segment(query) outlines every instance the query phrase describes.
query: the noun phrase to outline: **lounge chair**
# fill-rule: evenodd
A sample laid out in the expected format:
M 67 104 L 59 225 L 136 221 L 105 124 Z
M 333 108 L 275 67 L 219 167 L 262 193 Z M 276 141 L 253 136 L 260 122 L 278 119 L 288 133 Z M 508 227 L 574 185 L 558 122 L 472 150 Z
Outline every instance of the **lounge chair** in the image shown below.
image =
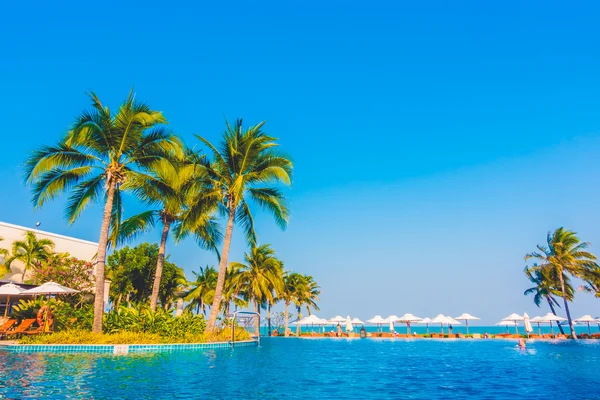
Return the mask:
M 0 328 L 0 338 L 1 338 L 5 337 L 7 332 L 17 323 L 17 320 L 15 319 L 7 319 Z
M 474 333 L 473 335 L 472 333 L 472 338 L 476 339 L 480 339 L 482 337 L 480 333 Z
M 18 335 L 22 335 L 23 334 L 36 322 L 35 318 L 31 319 L 26 319 L 21 322 L 14 330 L 6 332 L 6 336 Z

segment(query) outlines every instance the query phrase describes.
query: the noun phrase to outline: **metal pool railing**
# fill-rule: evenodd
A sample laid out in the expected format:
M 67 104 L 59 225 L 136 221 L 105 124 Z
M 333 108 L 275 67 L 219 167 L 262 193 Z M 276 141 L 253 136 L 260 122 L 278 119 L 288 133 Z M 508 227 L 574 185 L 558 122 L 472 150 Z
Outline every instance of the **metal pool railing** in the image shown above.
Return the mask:
M 237 311 L 232 314 L 227 315 L 227 317 L 232 319 L 231 328 L 231 342 L 232 349 L 235 345 L 235 325 L 239 315 L 243 315 L 240 319 L 250 320 L 254 321 L 254 318 L 258 318 L 260 321 L 260 314 L 256 312 L 250 311 Z M 260 329 L 256 333 L 257 343 L 260 348 Z

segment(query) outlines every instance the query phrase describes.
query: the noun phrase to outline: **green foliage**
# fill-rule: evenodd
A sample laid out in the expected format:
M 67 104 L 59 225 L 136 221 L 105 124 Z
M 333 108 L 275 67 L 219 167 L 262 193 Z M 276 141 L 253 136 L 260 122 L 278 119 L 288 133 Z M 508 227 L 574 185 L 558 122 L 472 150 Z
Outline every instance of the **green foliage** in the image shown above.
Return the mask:
M 157 244 L 143 243 L 135 247 L 131 248 L 127 246 L 120 250 L 115 251 L 107 260 L 107 277 L 112 281 L 110 289 L 110 299 L 115 304 L 115 308 L 119 308 L 120 303 L 127 300 L 132 303 L 147 302 L 151 294 L 158 257 L 159 248 Z M 161 304 L 167 307 L 175 301 L 175 294 L 182 289 L 186 282 L 183 270 L 175 264 L 165 260 L 163 268 L 161 283 L 158 297 Z
M 49 300 L 39 296 L 37 299 L 27 300 L 21 300 L 18 304 L 13 307 L 13 315 L 19 319 L 36 318 L 38 312 L 41 307 L 46 305 L 51 309 L 54 321 L 53 330 L 58 332 L 61 331 L 75 329 L 91 329 L 93 317 L 93 305 L 88 303 L 73 305 L 68 302 L 58 299 L 53 298 Z
M 25 234 L 25 240 L 15 241 L 12 245 L 12 254 L 5 262 L 7 266 L 11 266 L 13 262 L 18 261 L 23 264 L 23 269 L 22 280 L 24 281 L 27 270 L 33 268 L 37 270 L 42 264 L 50 258 L 53 253 L 54 246 L 54 242 L 48 239 L 38 239 L 33 231 L 27 231 Z M 32 283 L 38 283 L 34 279 Z
M 93 263 L 72 257 L 67 253 L 63 253 L 52 255 L 33 272 L 32 281 L 41 283 L 51 281 L 56 282 L 67 287 L 72 288 L 87 293 L 92 293 L 94 285 Z
M 105 333 L 134 332 L 156 334 L 164 338 L 173 338 L 173 339 L 187 335 L 199 335 L 203 333 L 206 325 L 203 317 L 185 311 L 181 316 L 175 317 L 172 310 L 166 310 L 159 308 L 154 313 L 146 303 L 141 303 L 138 305 L 132 305 L 122 306 L 117 309 L 105 314 L 103 324 Z

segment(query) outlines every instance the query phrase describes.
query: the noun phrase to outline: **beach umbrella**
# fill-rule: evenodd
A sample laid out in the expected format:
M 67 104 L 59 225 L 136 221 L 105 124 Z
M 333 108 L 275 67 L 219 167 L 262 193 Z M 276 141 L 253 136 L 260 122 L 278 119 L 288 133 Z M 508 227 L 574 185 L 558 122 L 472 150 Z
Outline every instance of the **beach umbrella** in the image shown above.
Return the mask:
M 71 294 L 78 293 L 79 290 L 72 289 L 54 282 L 47 282 L 34 288 L 24 291 L 23 294 L 45 294 L 49 295 L 54 294 Z
M 380 315 L 376 315 L 376 316 L 366 321 L 368 323 L 374 324 L 378 325 L 380 333 L 381 331 L 381 327 L 384 322 L 384 320 Z
M 411 335 L 410 334 L 410 324 L 413 322 L 418 322 L 422 320 L 422 318 L 413 315 L 413 314 L 408 313 L 398 318 L 398 322 L 401 322 L 406 323 L 407 327 L 407 334 Z
M 26 290 L 12 283 L 9 283 L 4 285 L 0 286 L 0 295 L 7 295 L 6 307 L 5 308 L 4 319 L 6 320 L 8 310 L 10 301 L 10 297 L 15 295 L 19 295 L 23 294 Z
M 590 315 L 585 315 L 572 321 L 577 322 L 586 323 L 588 327 L 588 335 L 591 335 L 590 322 L 593 323 L 598 322 Z
M 534 331 L 531 325 L 529 317 L 527 313 L 524 313 L 523 318 L 524 316 L 524 328 L 527 334 L 529 334 Z
M 364 324 L 364 322 L 357 318 L 354 318 L 351 320 L 352 324 L 361 325 L 359 324 Z
M 399 317 L 395 315 L 390 315 L 381 322 L 384 323 L 389 323 L 389 328 L 390 332 L 394 332 L 394 323 L 397 322 Z
M 531 319 L 530 320 L 531 323 L 536 323 L 538 327 L 538 335 L 541 335 L 540 324 L 545 322 L 541 320 L 542 317 L 537 316 Z
M 431 323 L 431 319 L 429 318 L 425 318 L 421 320 L 417 323 L 426 324 L 426 331 L 428 335 L 429 333 L 429 324 Z
M 517 335 L 518 333 L 518 326 L 516 322 L 518 321 L 522 321 L 524 320 L 523 316 L 521 316 L 515 313 L 513 313 L 508 316 L 504 318 L 503 317 L 503 321 L 514 321 L 515 323 L 515 328 Z
M 509 333 L 508 326 L 516 326 L 517 324 L 517 322 L 516 321 L 512 321 L 502 320 L 495 325 L 498 326 L 506 326 L 506 332 Z
M 567 318 L 560 317 L 555 315 L 551 313 L 547 313 L 545 316 L 541 317 L 540 321 L 550 323 L 551 331 L 553 335 L 554 333 L 552 323 L 552 322 L 556 322 L 558 325 L 558 322 L 567 320 L 565 319 Z
M 346 324 L 345 328 L 347 333 L 351 332 L 353 331 L 353 327 L 352 322 L 350 316 L 347 316 L 346 320 Z
M 346 318 L 344 318 L 338 315 L 339 316 L 332 317 L 334 318 L 329 319 L 329 322 L 334 324 L 339 323 L 344 323 L 346 320 Z
M 439 323 L 441 328 L 441 333 L 444 334 L 443 325 L 445 324 L 450 325 L 454 320 L 442 314 L 438 314 L 437 316 L 432 319 L 431 318 L 431 323 Z
M 472 315 L 467 313 L 464 313 L 459 316 L 454 318 L 456 320 L 464 320 L 466 325 L 466 333 L 469 334 L 469 330 L 468 323 L 469 320 L 480 320 L 480 318 L 473 316 Z

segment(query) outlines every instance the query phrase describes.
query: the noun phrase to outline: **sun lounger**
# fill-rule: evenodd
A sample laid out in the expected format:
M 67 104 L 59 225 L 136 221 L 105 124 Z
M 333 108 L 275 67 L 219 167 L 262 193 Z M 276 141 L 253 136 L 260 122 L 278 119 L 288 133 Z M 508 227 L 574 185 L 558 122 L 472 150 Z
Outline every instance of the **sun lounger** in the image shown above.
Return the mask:
M 482 337 L 481 334 L 477 333 L 472 334 L 472 337 L 478 339 L 480 339 Z
M 3 324 L 1 328 L 0 326 L 0 338 L 1 338 L 5 337 L 7 332 L 17 323 L 17 320 L 13 319 L 7 319 Z
M 19 326 L 18 326 L 13 330 L 6 332 L 6 336 L 18 335 L 16 336 L 23 334 L 28 330 L 29 330 L 32 325 L 36 322 L 36 319 L 27 319 L 23 320 Z

